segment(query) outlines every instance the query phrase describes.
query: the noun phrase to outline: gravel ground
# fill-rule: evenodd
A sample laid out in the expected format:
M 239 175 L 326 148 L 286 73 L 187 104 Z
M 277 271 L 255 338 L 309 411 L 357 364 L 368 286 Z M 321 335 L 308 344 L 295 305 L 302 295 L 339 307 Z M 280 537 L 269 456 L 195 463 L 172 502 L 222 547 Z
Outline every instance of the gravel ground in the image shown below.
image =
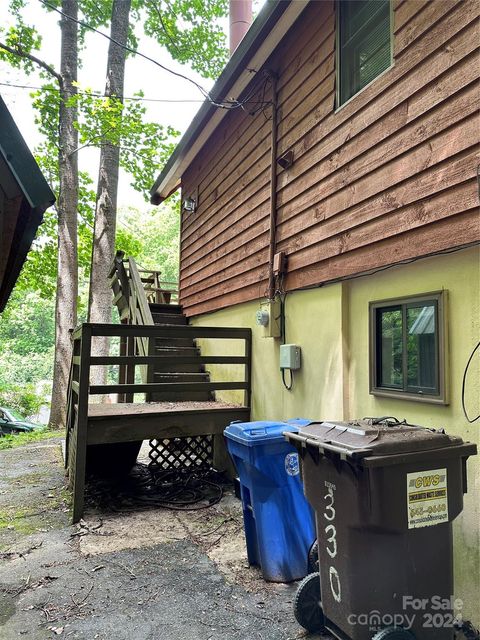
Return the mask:
M 23 637 L 34 640 L 57 637 L 95 640 L 288 640 L 321 637 L 306 634 L 295 621 L 291 608 L 297 586 L 266 583 L 257 568 L 247 567 L 240 504 L 233 496 L 226 496 L 219 504 L 199 512 L 181 513 L 164 510 L 123 513 L 102 513 L 91 508 L 80 525 L 69 526 L 69 495 L 65 488 L 59 440 L 0 451 L 0 638 L 11 640 Z

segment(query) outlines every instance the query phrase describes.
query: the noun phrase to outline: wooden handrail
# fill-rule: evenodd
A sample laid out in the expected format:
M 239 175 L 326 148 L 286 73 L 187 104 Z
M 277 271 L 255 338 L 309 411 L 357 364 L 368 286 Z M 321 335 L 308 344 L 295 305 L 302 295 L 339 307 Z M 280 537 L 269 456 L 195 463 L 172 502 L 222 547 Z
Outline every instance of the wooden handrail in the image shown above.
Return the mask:
M 134 298 L 130 297 L 132 318 L 142 321 L 138 324 L 149 325 L 154 325 L 152 314 L 149 307 L 146 293 L 141 281 L 137 266 L 135 261 L 131 256 L 128 260 L 129 270 L 129 276 L 133 291 Z M 136 314 L 137 308 L 140 313 L 140 318 L 137 318 Z
M 136 394 L 145 394 L 147 402 L 153 400 L 162 406 L 161 398 L 166 398 L 169 406 L 172 398 L 184 397 L 191 408 L 179 409 L 177 413 L 191 414 L 188 433 L 213 435 L 215 447 L 219 446 L 221 465 L 227 454 L 224 450 L 222 430 L 229 419 L 248 418 L 251 401 L 251 369 L 252 333 L 250 329 L 194 326 L 179 324 L 154 324 L 150 304 L 160 304 L 157 313 L 164 313 L 168 322 L 168 304 L 174 291 L 165 288 L 169 283 L 162 282 L 158 271 L 139 270 L 134 258 L 126 260 L 122 251 L 118 252 L 109 275 L 114 293 L 114 300 L 120 311 L 121 324 L 84 323 L 73 331 L 73 352 L 68 394 L 66 457 L 73 496 L 73 522 L 79 521 L 83 510 L 83 498 L 88 444 L 96 444 L 94 435 L 100 445 L 111 441 L 98 436 L 97 421 L 92 423 L 89 416 L 89 401 L 93 396 L 117 393 L 119 403 L 134 403 Z M 163 419 L 149 422 L 150 428 L 144 427 L 144 420 L 136 416 L 137 409 L 132 409 L 131 414 L 134 418 L 135 435 L 126 431 L 122 425 L 114 427 L 123 430 L 120 440 L 117 433 L 113 442 L 124 442 L 136 440 L 139 433 L 151 438 L 165 433 Z M 195 342 L 196 338 L 209 340 L 208 346 L 216 346 L 218 340 L 243 341 L 243 351 L 234 349 L 235 355 L 201 355 Z M 117 365 L 119 370 L 119 383 L 90 385 L 91 367 Z M 92 355 L 92 343 L 97 336 L 120 338 L 119 355 Z M 205 364 L 218 365 L 235 365 L 239 380 L 219 381 L 212 380 L 212 373 L 203 369 Z M 243 403 L 234 395 L 234 405 L 220 403 L 213 410 L 212 391 L 226 391 L 243 392 Z M 178 371 L 183 364 L 193 364 L 193 373 Z M 175 435 L 179 426 L 176 416 L 169 424 Z M 230 410 L 238 408 L 238 413 L 231 418 L 225 407 Z M 196 416 L 198 412 L 206 414 L 203 424 Z M 143 382 L 137 382 L 135 374 L 140 369 Z M 205 402 L 186 400 L 193 397 L 206 398 Z M 214 374 L 222 370 L 212 367 Z M 178 313 L 179 309 L 175 308 L 171 312 Z M 179 407 L 187 406 L 180 401 Z M 203 404 L 209 407 L 196 408 Z
M 114 393 L 126 394 L 133 398 L 133 394 L 172 391 L 244 390 L 245 394 L 245 406 L 250 407 L 251 381 L 251 348 L 252 336 L 251 329 L 214 327 L 110 324 L 84 323 L 75 330 L 73 335 L 74 345 L 74 353 L 69 393 L 69 415 L 72 416 L 69 428 L 73 428 L 74 414 L 72 407 L 78 404 L 78 419 L 86 419 L 86 407 L 88 407 L 88 397 L 92 395 Z M 199 357 L 203 363 L 222 364 L 237 364 L 244 365 L 244 380 L 226 382 L 222 381 L 194 382 L 159 382 L 145 381 L 137 384 L 132 380 L 118 384 L 90 386 L 90 371 L 92 366 L 111 364 L 135 366 L 147 366 L 159 361 L 186 362 L 199 361 Z M 91 339 L 96 336 L 116 336 L 150 340 L 168 335 L 239 340 L 244 341 L 244 355 L 220 356 L 169 356 L 165 355 L 91 356 Z M 172 377 L 183 375 L 173 373 Z
M 74 340 L 81 336 L 82 332 L 88 329 L 92 336 L 119 336 L 161 338 L 169 337 L 208 338 L 237 339 L 251 340 L 251 329 L 247 328 L 213 327 L 186 325 L 138 325 L 116 324 L 83 323 L 76 328 L 73 334 Z

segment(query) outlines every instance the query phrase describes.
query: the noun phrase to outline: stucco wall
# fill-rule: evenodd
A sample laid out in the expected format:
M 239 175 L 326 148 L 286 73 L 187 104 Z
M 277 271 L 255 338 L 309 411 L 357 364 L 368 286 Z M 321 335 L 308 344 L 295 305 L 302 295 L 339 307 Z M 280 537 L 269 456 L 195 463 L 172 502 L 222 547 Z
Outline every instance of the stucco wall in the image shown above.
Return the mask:
M 293 391 L 287 391 L 282 384 L 278 363 L 280 340 L 262 337 L 261 329 L 254 322 L 259 302 L 250 302 L 192 319 L 192 323 L 207 326 L 228 326 L 251 327 L 253 331 L 252 402 L 252 419 L 288 419 L 294 417 L 304 417 L 316 419 L 342 419 L 362 417 L 368 415 L 393 415 L 421 425 L 443 427 L 449 432 L 480 445 L 480 423 L 468 424 L 461 409 L 461 390 L 463 373 L 469 354 L 480 338 L 480 303 L 479 250 L 473 248 L 396 267 L 373 275 L 315 289 L 288 293 L 286 301 L 286 342 L 299 344 L 302 349 L 302 369 L 295 374 Z M 368 302 L 435 291 L 442 289 L 448 290 L 447 314 L 449 346 L 448 371 L 450 386 L 450 403 L 446 406 L 401 399 L 379 398 L 369 394 L 368 319 Z M 456 595 L 465 601 L 464 616 L 480 626 L 480 615 L 476 606 L 480 589 L 480 464 L 477 456 L 468 461 L 468 490 L 463 514 L 455 521 L 455 573 Z M 479 356 L 469 375 L 467 399 L 472 413 L 479 414 L 480 382 Z M 228 379 L 238 378 L 241 371 L 232 369 L 220 375 Z M 211 367 L 213 375 L 219 375 L 219 369 Z M 205 341 L 202 346 L 207 351 L 210 347 Z
M 461 395 L 463 372 L 470 353 L 480 338 L 479 249 L 470 249 L 444 256 L 424 260 L 353 281 L 349 297 L 350 338 L 349 345 L 350 413 L 351 417 L 363 415 L 393 415 L 421 425 L 446 428 L 448 432 L 480 445 L 480 421 L 469 425 L 462 412 Z M 376 397 L 369 394 L 368 360 L 368 326 L 367 317 L 369 301 L 425 293 L 442 289 L 448 291 L 447 314 L 449 345 L 448 364 L 450 405 L 446 406 Z M 480 590 L 480 465 L 478 456 L 467 461 L 468 493 L 465 497 L 464 511 L 454 523 L 455 541 L 455 582 L 458 596 L 466 602 L 465 618 L 475 620 L 480 627 L 480 614 L 477 607 Z M 480 411 L 480 355 L 477 351 L 476 362 L 469 372 L 466 399 L 474 418 Z

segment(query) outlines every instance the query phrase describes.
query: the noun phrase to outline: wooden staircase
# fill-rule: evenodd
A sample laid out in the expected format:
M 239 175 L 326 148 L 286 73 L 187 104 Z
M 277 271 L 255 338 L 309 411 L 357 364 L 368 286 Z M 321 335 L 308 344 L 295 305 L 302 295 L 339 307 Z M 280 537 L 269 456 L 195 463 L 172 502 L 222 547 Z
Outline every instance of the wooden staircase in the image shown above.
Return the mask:
M 155 448 L 157 440 L 211 436 L 213 440 L 213 463 L 216 468 L 226 468 L 229 463 L 222 432 L 231 421 L 248 421 L 250 416 L 251 372 L 251 329 L 190 326 L 177 300 L 177 293 L 170 283 L 162 282 L 159 272 L 139 269 L 132 258 L 126 260 L 120 251 L 116 256 L 110 275 L 115 304 L 119 312 L 121 324 L 84 324 L 75 330 L 68 403 L 66 464 L 73 493 L 73 522 L 79 521 L 83 512 L 85 476 L 87 467 L 94 471 L 105 471 L 106 466 L 116 472 L 128 472 L 134 463 L 143 440 L 149 439 Z M 118 365 L 118 384 L 90 385 L 90 370 L 92 366 L 105 366 Z M 243 381 L 215 380 L 205 366 L 212 363 L 217 371 L 223 368 L 216 365 L 243 365 Z M 107 336 L 119 340 L 118 354 L 92 355 L 92 343 L 98 336 Z M 232 355 L 212 353 L 221 338 L 232 344 L 240 340 L 244 343 L 243 356 L 235 349 Z M 243 390 L 243 404 L 216 401 L 216 391 Z M 117 403 L 90 404 L 89 397 L 117 393 Z M 197 340 L 208 342 L 208 355 L 201 352 Z
M 171 284 L 160 280 L 160 271 L 149 271 L 138 268 L 133 258 L 125 260 L 123 252 L 117 252 L 111 274 L 111 283 L 120 317 L 131 324 L 155 325 L 160 327 L 171 326 L 179 327 L 188 325 L 188 320 L 179 304 L 169 301 L 177 297 L 177 291 L 167 288 Z M 144 381 L 162 383 L 187 383 L 210 382 L 210 377 L 201 361 L 201 353 L 194 340 L 186 336 L 176 338 L 157 338 L 150 347 L 149 354 L 162 357 L 161 361 L 157 361 L 149 371 L 144 371 Z M 198 391 L 189 388 L 183 391 L 167 391 L 148 394 L 146 402 L 215 401 L 212 391 Z M 123 294 L 125 280 L 128 280 L 129 295 Z M 184 363 L 182 356 L 188 357 L 189 361 Z M 145 300 L 141 300 L 142 296 L 142 288 L 145 293 Z M 127 311 L 127 302 L 130 298 L 130 304 Z M 134 291 L 134 296 L 130 295 Z

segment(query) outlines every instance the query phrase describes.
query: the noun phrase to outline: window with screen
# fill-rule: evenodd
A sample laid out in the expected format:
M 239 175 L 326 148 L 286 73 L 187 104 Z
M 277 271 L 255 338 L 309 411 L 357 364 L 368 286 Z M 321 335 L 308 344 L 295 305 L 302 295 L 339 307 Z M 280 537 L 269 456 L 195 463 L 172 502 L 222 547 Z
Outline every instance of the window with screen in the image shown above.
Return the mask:
M 390 0 L 337 0 L 337 58 L 338 106 L 342 105 L 389 67 L 392 63 L 391 32 L 391 13 Z

